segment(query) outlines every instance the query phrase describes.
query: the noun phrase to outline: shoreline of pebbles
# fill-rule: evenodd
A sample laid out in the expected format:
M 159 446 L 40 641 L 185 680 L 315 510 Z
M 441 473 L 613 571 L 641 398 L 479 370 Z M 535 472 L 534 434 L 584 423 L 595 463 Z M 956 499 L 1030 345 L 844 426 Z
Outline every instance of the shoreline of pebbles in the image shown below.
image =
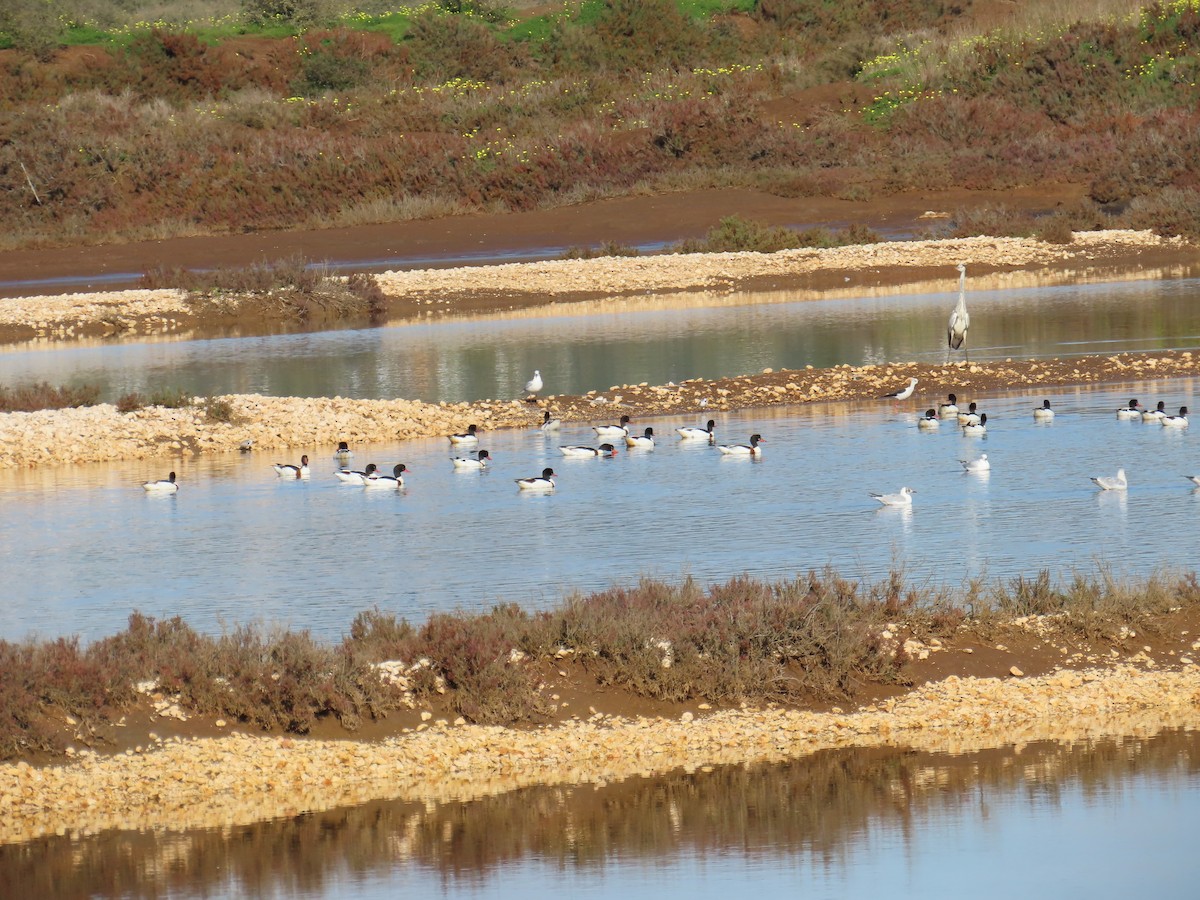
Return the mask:
M 17 843 L 48 835 L 93 833 L 106 829 L 181 829 L 235 825 L 376 800 L 461 801 L 537 785 L 605 783 L 677 770 L 702 770 L 715 765 L 781 762 L 829 748 L 899 746 L 935 752 L 960 753 L 1043 740 L 1073 743 L 1105 736 L 1151 734 L 1166 728 L 1200 728 L 1200 667 L 1185 663 L 1181 668 L 1144 670 L 1126 665 L 1079 671 L 1065 670 L 1034 678 L 947 678 L 850 713 L 776 709 L 742 709 L 699 715 L 686 711 L 677 719 L 622 718 L 596 714 L 588 720 L 529 730 L 435 722 L 379 743 L 248 736 L 162 741 L 112 757 L 84 750 L 72 763 L 38 768 L 23 762 L 0 765 L 0 843 Z

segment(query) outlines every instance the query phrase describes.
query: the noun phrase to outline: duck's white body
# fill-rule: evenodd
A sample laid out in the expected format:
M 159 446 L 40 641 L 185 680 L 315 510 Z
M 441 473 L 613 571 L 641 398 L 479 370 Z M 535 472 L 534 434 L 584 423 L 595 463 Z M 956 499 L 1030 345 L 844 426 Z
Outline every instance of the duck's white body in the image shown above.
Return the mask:
M 403 486 L 403 473 L 407 468 L 405 464 L 398 464 L 394 467 L 392 476 L 380 474 L 377 470 L 373 472 L 364 479 L 364 487 L 372 489 L 397 489 Z
M 971 460 L 959 460 L 963 466 L 965 471 L 969 473 L 980 473 L 990 471 L 991 466 L 986 453 L 983 453 L 978 458 Z
M 581 446 L 560 446 L 559 449 L 563 456 L 570 458 L 586 458 L 609 457 L 615 456 L 618 451 L 612 444 L 606 443 L 596 448 Z
M 1165 427 L 1182 428 L 1188 427 L 1187 407 L 1183 405 L 1177 415 L 1163 415 L 1159 420 L 1161 425 Z
M 300 465 L 286 464 L 276 464 L 272 467 L 278 476 L 286 478 L 308 478 L 310 474 L 309 461 L 308 456 L 303 454 Z
M 924 430 L 932 430 L 940 428 L 940 420 L 935 411 L 931 408 L 923 416 L 918 419 L 918 428 Z
M 1116 414 L 1118 419 L 1136 419 L 1140 417 L 1143 411 L 1139 402 L 1135 399 L 1131 399 L 1128 406 L 1117 409 Z
M 1159 401 L 1155 409 L 1143 411 L 1141 417 L 1143 422 L 1154 422 L 1166 415 L 1164 401 Z
M 626 435 L 625 442 L 628 448 L 646 449 L 653 450 L 655 445 L 652 427 L 647 427 L 643 435 Z
M 682 426 L 675 430 L 682 440 L 705 440 L 710 442 L 714 440 L 714 436 L 715 420 L 709 420 L 706 427 L 702 428 L 694 426 Z
M 376 472 L 377 466 L 372 463 L 367 466 L 365 470 L 358 470 L 352 471 L 348 469 L 342 469 L 334 472 L 335 475 L 341 483 L 363 486 L 367 479 Z
M 555 490 L 555 484 L 554 479 L 557 477 L 551 468 L 545 468 L 541 476 L 518 479 L 515 480 L 520 490 L 524 491 L 539 492 L 549 492 Z
M 914 491 L 910 488 L 906 486 L 900 488 L 899 492 L 890 494 L 870 493 L 870 496 L 885 506 L 902 507 L 911 507 L 912 503 L 911 496 Z
M 1043 406 L 1034 408 L 1033 413 L 1034 419 L 1040 421 L 1052 421 L 1056 413 L 1051 409 L 1049 400 L 1043 400 Z
M 1122 491 L 1127 489 L 1127 479 L 1123 468 L 1119 468 L 1115 477 L 1103 476 L 1095 476 L 1090 479 L 1103 490 L 1120 490 Z
M 762 450 L 759 444 L 766 442 L 758 433 L 751 436 L 749 444 L 741 445 L 722 445 L 718 446 L 718 450 L 724 455 L 737 456 L 751 456 L 749 457 L 761 456 Z
M 176 473 L 172 471 L 166 479 L 144 482 L 142 486 L 145 491 L 149 493 L 174 493 L 178 491 L 178 485 L 176 481 Z
M 486 468 L 490 460 L 490 455 L 488 450 L 480 450 L 477 454 L 477 458 L 469 458 L 455 457 L 452 461 L 453 465 L 456 470 L 481 470 Z
M 467 432 L 452 434 L 448 436 L 450 443 L 455 446 L 464 445 L 473 445 L 478 442 L 477 429 L 477 425 L 471 423 L 468 427 Z
M 987 414 L 981 414 L 976 422 L 962 426 L 962 431 L 964 435 L 974 436 L 983 435 L 987 433 L 986 423 L 987 419 Z
M 942 417 L 948 417 L 952 415 L 957 415 L 959 409 L 957 405 L 957 399 L 955 394 L 951 393 L 948 396 L 948 403 L 939 404 L 938 409 L 938 415 Z
M 628 437 L 628 428 L 626 427 L 630 420 L 629 415 L 622 415 L 619 425 L 603 425 L 593 426 L 593 429 L 599 438 L 622 439 Z

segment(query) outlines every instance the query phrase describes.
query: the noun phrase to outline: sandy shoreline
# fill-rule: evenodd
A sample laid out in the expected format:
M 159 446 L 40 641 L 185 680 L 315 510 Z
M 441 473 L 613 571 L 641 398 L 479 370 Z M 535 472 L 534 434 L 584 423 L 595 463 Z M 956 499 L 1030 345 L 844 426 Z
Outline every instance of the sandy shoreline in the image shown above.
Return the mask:
M 1200 667 L 1187 663 L 1170 671 L 1123 666 L 1083 671 L 1061 671 L 1037 678 L 949 678 L 855 712 L 752 709 L 681 715 L 677 720 L 597 716 L 544 729 L 520 730 L 439 722 L 379 743 L 307 740 L 234 734 L 220 739 L 170 740 L 109 757 L 87 752 L 70 765 L 37 768 L 24 763 L 0 765 L 0 843 L 21 842 L 52 834 L 86 834 L 109 828 L 170 830 L 233 825 L 375 800 L 462 801 L 536 785 L 593 784 L 717 765 L 778 762 L 837 747 L 901 747 L 952 754 L 1042 740 L 1067 743 L 1117 735 L 1151 735 L 1165 728 L 1200 728 Z

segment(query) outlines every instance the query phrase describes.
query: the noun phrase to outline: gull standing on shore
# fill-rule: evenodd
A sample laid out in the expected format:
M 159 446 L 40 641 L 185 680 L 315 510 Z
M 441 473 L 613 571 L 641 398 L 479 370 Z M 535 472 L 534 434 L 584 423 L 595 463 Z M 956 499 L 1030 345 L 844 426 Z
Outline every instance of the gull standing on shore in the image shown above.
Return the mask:
M 527 402 L 532 402 L 536 399 L 536 395 L 544 388 L 544 383 L 539 370 L 535 370 L 532 377 L 525 385 L 525 390 L 528 396 L 525 398 Z

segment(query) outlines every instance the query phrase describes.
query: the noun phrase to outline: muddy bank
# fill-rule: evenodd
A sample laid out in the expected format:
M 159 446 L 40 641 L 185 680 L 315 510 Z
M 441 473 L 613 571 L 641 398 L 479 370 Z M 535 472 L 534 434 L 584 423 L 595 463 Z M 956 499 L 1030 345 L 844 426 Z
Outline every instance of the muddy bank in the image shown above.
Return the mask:
M 1036 678 L 948 678 L 854 712 L 751 709 L 716 712 L 687 711 L 675 719 L 630 719 L 599 714 L 550 728 L 526 730 L 451 724 L 441 719 L 379 744 L 230 735 L 219 739 L 157 741 L 113 758 L 84 752 L 70 765 L 39 768 L 23 763 L 0 765 L 0 842 L 19 842 L 50 834 L 87 833 L 109 828 L 162 829 L 226 826 L 372 800 L 397 799 L 433 802 L 479 798 L 531 785 L 593 784 L 721 764 L 783 761 L 834 747 L 901 747 L 955 753 L 1038 740 L 1071 742 L 1118 734 L 1152 734 L 1166 727 L 1200 727 L 1200 667 L 1187 662 L 1171 671 L 1120 666 L 1082 671 L 1062 671 Z
M 966 399 L 1003 389 L 1028 388 L 1033 398 L 1053 397 L 1054 386 L 1115 382 L 1134 383 L 1200 374 L 1200 355 L 1183 351 L 1079 358 L 940 365 L 910 363 L 776 371 L 712 381 L 698 379 L 663 385 L 620 385 L 579 396 L 550 396 L 532 404 L 516 399 L 454 404 L 433 404 L 404 400 L 355 400 L 340 398 L 285 398 L 256 395 L 229 395 L 230 421 L 211 421 L 202 404 L 181 410 L 154 406 L 123 414 L 109 403 L 86 408 L 0 414 L 0 468 L 30 467 L 122 459 L 185 459 L 204 453 L 234 452 L 247 439 L 258 449 L 330 452 L 342 439 L 354 445 L 453 434 L 473 423 L 483 430 L 537 426 L 546 410 L 568 422 L 604 423 L 626 412 L 636 421 L 657 416 L 687 414 L 698 419 L 716 411 L 839 400 L 873 400 L 904 385 L 909 377 L 918 377 L 918 387 L 908 403 L 915 411 L 936 405 L 951 391 Z
M 1165 240 L 1146 231 L 1079 232 L 1072 244 L 1061 245 L 1016 238 L 979 238 L 885 243 L 819 250 L 621 257 L 389 271 L 376 276 L 387 298 L 387 322 L 393 324 L 447 317 L 577 312 L 585 314 L 641 308 L 698 307 L 753 302 L 748 293 L 774 291 L 776 302 L 955 290 L 958 262 L 967 263 L 969 290 L 986 290 L 1093 282 L 1187 276 L 1200 266 L 1200 250 L 1177 239 Z M 165 335 L 195 339 L 238 333 L 248 335 L 304 326 L 264 315 L 261 305 L 251 300 L 233 301 L 219 323 L 194 315 L 180 291 L 127 290 L 0 300 L 0 342 L 50 347 L 78 339 L 135 340 Z

